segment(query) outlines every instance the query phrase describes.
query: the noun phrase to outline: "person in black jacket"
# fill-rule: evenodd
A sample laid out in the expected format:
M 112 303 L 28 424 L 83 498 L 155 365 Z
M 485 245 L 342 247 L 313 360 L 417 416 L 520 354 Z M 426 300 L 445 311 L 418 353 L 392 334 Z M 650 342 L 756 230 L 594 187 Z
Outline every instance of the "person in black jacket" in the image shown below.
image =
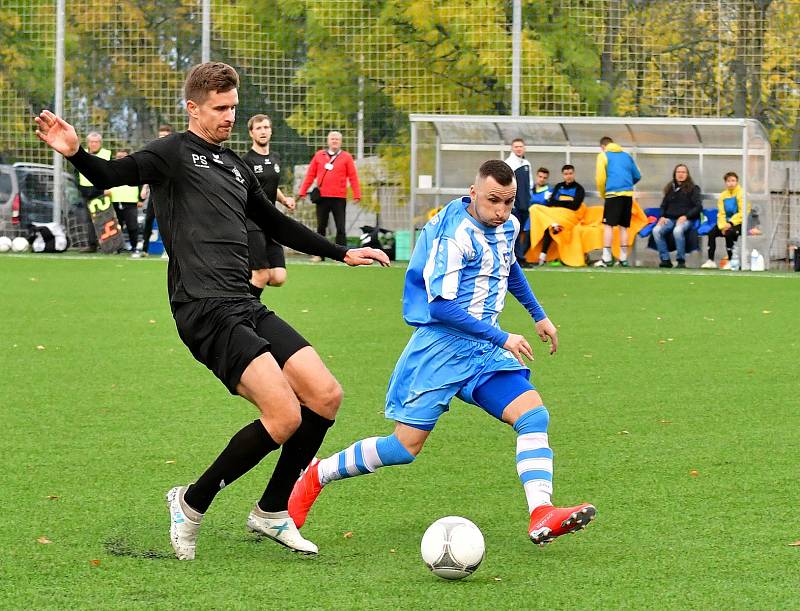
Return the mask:
M 664 187 L 664 195 L 661 205 L 661 216 L 653 230 L 652 234 L 661 260 L 660 267 L 667 268 L 673 268 L 666 237 L 671 233 L 675 241 L 677 268 L 685 268 L 686 244 L 686 233 L 692 226 L 694 221 L 699 219 L 702 209 L 701 195 L 700 188 L 694 184 L 687 166 L 679 163 L 673 170 L 673 179 Z

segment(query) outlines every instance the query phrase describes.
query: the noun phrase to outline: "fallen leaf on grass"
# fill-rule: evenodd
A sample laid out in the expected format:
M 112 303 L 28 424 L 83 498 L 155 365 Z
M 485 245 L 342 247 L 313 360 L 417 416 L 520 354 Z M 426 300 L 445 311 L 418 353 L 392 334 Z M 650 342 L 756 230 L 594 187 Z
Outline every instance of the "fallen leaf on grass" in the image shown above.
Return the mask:
M 153 319 L 149 319 L 148 322 L 150 324 L 155 324 L 156 322 L 157 321 Z
M 672 421 L 664 419 L 658 421 L 660 422 L 658 423 L 663 424 L 671 424 L 672 422 Z
M 592 355 L 590 354 L 584 354 L 583 356 L 586 358 L 592 358 Z
M 176 464 L 176 460 L 167 460 L 166 459 L 165 464 Z
M 41 537 L 37 538 L 37 542 L 41 544 L 50 544 L 53 542 L 50 540 L 45 536 L 39 536 Z
M 42 351 L 40 350 L 45 350 L 45 346 L 43 345 L 38 345 L 37 344 L 36 349 Z
M 493 577 L 494 581 L 502 581 L 502 578 L 498 577 Z
M 99 559 L 92 559 L 94 560 L 90 560 L 90 564 L 95 567 L 100 566 L 101 562 Z
M 800 547 L 800 540 L 787 544 L 790 546 Z
M 302 309 L 301 312 L 303 313 L 307 313 L 310 311 L 307 309 Z
M 391 554 L 392 553 L 396 553 L 396 549 L 393 548 L 389 550 Z
M 666 340 L 660 339 L 662 340 L 658 340 L 658 343 L 661 344 L 666 344 Z
M 626 430 L 623 430 L 618 432 L 619 435 L 629 435 L 630 433 L 630 432 Z
M 349 539 L 353 537 L 353 533 L 352 531 L 348 531 L 343 534 L 343 537 Z
M 763 310 L 762 313 L 766 315 L 771 314 L 771 311 L 769 310 Z
M 59 500 L 60 498 L 60 496 L 54 495 L 49 495 L 45 498 L 48 500 Z
M 695 469 L 693 469 L 689 471 L 689 475 L 693 477 L 695 477 L 699 476 L 699 471 Z
M 30 280 L 30 281 L 35 282 L 39 281 L 37 280 L 39 279 L 35 277 L 31 277 Z

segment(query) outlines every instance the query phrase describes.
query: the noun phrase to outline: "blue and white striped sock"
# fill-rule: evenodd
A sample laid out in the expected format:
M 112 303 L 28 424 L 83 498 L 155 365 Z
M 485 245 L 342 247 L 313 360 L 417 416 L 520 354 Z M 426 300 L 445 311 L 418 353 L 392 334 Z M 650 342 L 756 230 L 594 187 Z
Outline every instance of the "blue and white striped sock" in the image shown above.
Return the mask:
M 551 504 L 553 465 L 553 453 L 548 444 L 547 428 L 549 421 L 549 414 L 546 408 L 542 405 L 522 414 L 513 426 L 518 435 L 516 449 L 517 471 L 524 489 L 528 505 L 529 513 L 538 506 Z
M 320 482 L 323 486 L 332 481 L 372 473 L 380 467 L 411 463 L 415 458 L 400 442 L 394 434 L 386 437 L 373 437 L 361 440 L 340 452 L 320 461 L 318 465 L 318 470 Z

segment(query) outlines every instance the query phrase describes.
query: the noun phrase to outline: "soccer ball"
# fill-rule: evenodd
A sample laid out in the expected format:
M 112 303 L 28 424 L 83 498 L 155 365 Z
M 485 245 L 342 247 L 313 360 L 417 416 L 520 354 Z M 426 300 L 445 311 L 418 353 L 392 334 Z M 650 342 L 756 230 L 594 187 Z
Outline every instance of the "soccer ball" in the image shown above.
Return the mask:
M 434 574 L 444 579 L 453 580 L 461 579 L 473 573 L 479 566 L 484 558 L 485 550 L 483 535 L 477 526 L 466 518 L 455 516 L 449 516 L 440 519 L 431 524 L 425 532 L 421 542 L 421 553 L 423 561 Z
M 11 245 L 12 252 L 19 253 L 25 252 L 29 249 L 30 245 L 26 238 L 22 237 L 17 237 L 12 240 Z
M 10 238 L 6 236 L 2 236 L 0 239 L 0 253 L 4 253 L 10 251 L 12 246 L 12 242 Z

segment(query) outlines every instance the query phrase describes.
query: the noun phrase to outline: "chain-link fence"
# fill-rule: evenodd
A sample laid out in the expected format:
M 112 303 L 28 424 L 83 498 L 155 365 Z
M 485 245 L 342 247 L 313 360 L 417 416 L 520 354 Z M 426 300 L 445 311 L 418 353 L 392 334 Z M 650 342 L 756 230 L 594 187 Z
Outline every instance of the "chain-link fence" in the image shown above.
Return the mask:
M 270 114 L 274 123 L 273 144 L 289 169 L 307 162 L 332 128 L 344 133 L 344 148 L 359 157 L 366 189 L 363 205 L 368 218 L 377 210 L 388 223 L 406 218 L 409 158 L 408 113 L 509 114 L 512 106 L 513 2 L 498 0 L 330 0 L 324 2 L 272 0 L 207 0 L 211 14 L 211 57 L 234 64 L 241 76 L 239 119 L 230 147 L 242 153 L 249 147 L 245 119 L 256 113 Z M 790 34 L 800 26 L 800 0 L 523 0 L 522 5 L 519 94 L 522 115 L 744 116 L 758 119 L 768 128 L 776 159 L 798 159 L 800 147 L 800 41 Z M 106 147 L 139 146 L 154 137 L 158 124 L 168 122 L 180 130 L 186 126 L 180 91 L 186 69 L 201 60 L 202 0 L 74 0 L 67 2 L 65 115 L 81 132 L 102 131 Z M 31 116 L 42 107 L 51 106 L 54 95 L 55 0 L 7 0 L 0 4 L 0 150 L 4 163 L 17 161 L 50 163 L 53 155 L 33 137 Z M 299 178 L 288 172 L 287 187 Z

